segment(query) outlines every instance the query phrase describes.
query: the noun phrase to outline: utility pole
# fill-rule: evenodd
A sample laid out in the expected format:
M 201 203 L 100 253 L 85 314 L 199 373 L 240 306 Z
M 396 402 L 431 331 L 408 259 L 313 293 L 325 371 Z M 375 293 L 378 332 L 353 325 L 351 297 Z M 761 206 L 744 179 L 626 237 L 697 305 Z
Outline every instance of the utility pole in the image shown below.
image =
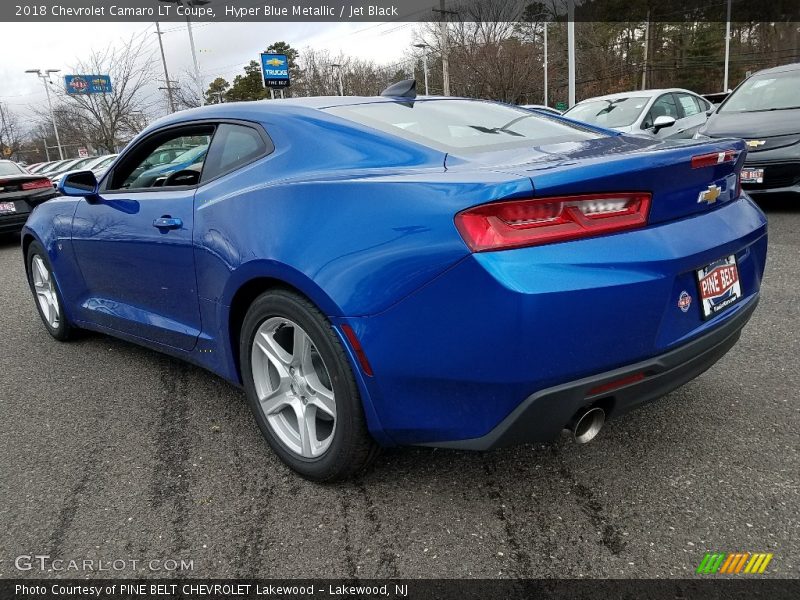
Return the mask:
M 650 17 L 650 12 L 648 8 L 645 27 L 645 35 L 644 46 L 643 59 L 642 82 L 642 90 L 646 90 L 646 80 L 648 63 L 649 41 Z
M 544 93 L 544 106 L 549 106 L 548 101 L 548 24 L 549 24 L 546 20 L 543 25 L 544 25 Z
M 724 81 L 723 92 L 727 92 L 729 88 L 729 67 L 731 28 L 731 0 L 728 0 L 727 5 L 727 20 L 726 24 L 725 47 L 724 76 Z
M 568 95 L 568 104 L 570 108 L 574 105 L 576 100 L 575 81 L 575 32 L 574 9 L 574 0 L 569 0 L 568 3 Z
M 29 69 L 24 72 L 35 74 L 41 79 L 45 89 L 52 123 L 59 152 L 59 156 L 62 161 L 64 158 L 63 151 L 58 130 L 49 90 L 50 74 L 60 72 L 60 69 L 48 69 L 43 72 L 39 69 Z M 45 142 L 45 148 L 47 148 L 46 140 Z
M 458 14 L 454 11 L 450 11 L 446 10 L 446 0 L 440 0 L 440 9 L 433 11 L 440 13 L 441 17 L 440 25 L 441 39 L 441 45 L 443 76 L 443 96 L 450 96 L 449 56 L 447 23 L 446 19 L 448 14 Z
M 160 23 L 156 21 L 156 25 L 157 33 L 164 72 L 166 84 L 166 89 L 168 96 L 171 112 L 175 112 L 176 110 L 173 93 L 166 61 L 162 38 L 162 33 L 160 27 Z
M 205 103 L 204 98 L 204 92 L 201 74 L 199 67 L 193 36 L 193 32 L 189 12 L 187 9 L 186 14 L 186 20 L 191 52 L 195 74 L 195 84 L 198 90 L 200 104 L 202 107 Z M 201 6 L 209 4 L 211 0 L 158 0 L 161 2 L 178 5 L 186 7 Z

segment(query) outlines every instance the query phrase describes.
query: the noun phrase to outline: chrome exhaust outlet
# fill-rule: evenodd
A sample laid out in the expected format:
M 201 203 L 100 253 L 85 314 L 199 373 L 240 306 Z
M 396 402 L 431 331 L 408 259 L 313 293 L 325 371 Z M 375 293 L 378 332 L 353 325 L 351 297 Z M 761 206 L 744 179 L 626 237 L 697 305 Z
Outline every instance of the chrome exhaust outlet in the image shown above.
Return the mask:
M 575 420 L 571 428 L 575 442 L 579 444 L 584 444 L 589 442 L 595 438 L 602 428 L 605 422 L 605 411 L 601 408 L 597 407 L 593 407 L 580 414 Z

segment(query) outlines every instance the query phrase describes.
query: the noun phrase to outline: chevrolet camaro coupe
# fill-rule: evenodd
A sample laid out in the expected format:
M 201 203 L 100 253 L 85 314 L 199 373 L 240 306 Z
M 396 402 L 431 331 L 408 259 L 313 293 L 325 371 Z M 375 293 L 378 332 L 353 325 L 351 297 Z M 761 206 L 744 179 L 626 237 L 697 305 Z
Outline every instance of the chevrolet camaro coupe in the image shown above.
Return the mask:
M 510 444 L 551 440 L 570 427 L 579 443 L 591 439 L 608 419 L 663 395 L 703 373 L 733 347 L 756 306 L 768 247 L 766 217 L 741 189 L 739 175 L 746 153 L 744 141 L 733 139 L 668 141 L 632 136 L 495 102 L 439 97 L 416 98 L 413 85 L 401 81 L 378 97 L 321 97 L 215 105 L 173 114 L 150 126 L 127 147 L 98 182 L 92 172 L 71 173 L 60 182 L 61 196 L 35 209 L 21 235 L 25 266 L 40 317 L 52 337 L 66 341 L 78 328 L 99 331 L 187 360 L 243 387 L 263 436 L 282 460 L 307 479 L 330 482 L 362 471 L 381 446 L 416 445 L 482 450 Z M 142 188 L 138 174 L 162 148 L 207 146 L 204 158 Z

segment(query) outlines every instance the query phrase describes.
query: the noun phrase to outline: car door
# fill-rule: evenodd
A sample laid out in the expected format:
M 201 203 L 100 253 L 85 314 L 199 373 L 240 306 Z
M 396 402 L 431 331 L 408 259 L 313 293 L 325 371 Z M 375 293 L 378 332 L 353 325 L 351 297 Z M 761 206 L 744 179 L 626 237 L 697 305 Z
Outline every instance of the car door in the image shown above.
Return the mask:
M 102 181 L 98 196 L 85 198 L 78 203 L 74 217 L 72 235 L 74 252 L 85 282 L 85 296 L 81 303 L 81 318 L 126 334 L 184 350 L 193 349 L 201 329 L 201 325 L 193 249 L 194 195 L 201 176 L 205 153 L 201 153 L 201 160 L 176 172 L 163 174 L 143 187 L 140 176 L 167 146 L 209 146 L 215 127 L 209 124 L 195 124 L 169 128 L 149 136 L 125 153 Z
M 675 98 L 672 93 L 664 93 L 654 101 L 642 123 L 641 127 L 656 138 L 663 139 L 680 136 L 679 131 L 681 114 Z M 676 122 L 673 126 L 663 128 L 655 132 L 652 129 L 655 119 L 661 116 L 669 116 L 674 118 Z
M 679 121 L 681 138 L 692 138 L 696 132 L 706 121 L 708 117 L 706 112 L 709 108 L 708 102 L 692 94 L 686 93 L 675 93 L 679 105 L 683 113 L 683 118 Z

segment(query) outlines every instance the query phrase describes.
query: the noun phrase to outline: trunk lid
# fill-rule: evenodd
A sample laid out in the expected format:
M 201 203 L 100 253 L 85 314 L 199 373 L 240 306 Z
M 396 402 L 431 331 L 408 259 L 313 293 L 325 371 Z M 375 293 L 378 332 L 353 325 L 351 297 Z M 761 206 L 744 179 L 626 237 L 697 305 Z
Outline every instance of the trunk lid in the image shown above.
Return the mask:
M 744 161 L 746 152 L 743 140 L 656 140 L 635 136 L 616 135 L 589 140 L 482 153 L 469 156 L 448 156 L 446 162 L 448 170 L 481 169 L 530 177 L 534 190 L 534 197 L 539 197 L 610 192 L 649 191 L 652 195 L 649 224 L 675 220 L 707 211 L 737 197 L 738 173 Z M 734 151 L 734 161 L 704 167 L 692 168 L 692 157 Z

